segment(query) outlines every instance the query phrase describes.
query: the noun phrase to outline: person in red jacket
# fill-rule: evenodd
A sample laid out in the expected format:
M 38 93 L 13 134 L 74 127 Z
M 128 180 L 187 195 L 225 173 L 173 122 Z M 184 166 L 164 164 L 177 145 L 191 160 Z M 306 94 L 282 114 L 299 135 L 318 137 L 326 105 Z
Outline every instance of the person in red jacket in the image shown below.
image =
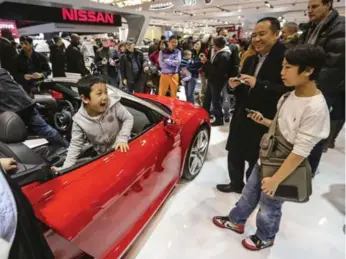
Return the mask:
M 158 46 L 157 50 L 152 53 L 149 57 L 149 59 L 158 69 L 159 67 L 159 54 L 160 50 L 162 50 L 168 47 L 166 41 L 162 40 L 161 40 L 158 45 Z

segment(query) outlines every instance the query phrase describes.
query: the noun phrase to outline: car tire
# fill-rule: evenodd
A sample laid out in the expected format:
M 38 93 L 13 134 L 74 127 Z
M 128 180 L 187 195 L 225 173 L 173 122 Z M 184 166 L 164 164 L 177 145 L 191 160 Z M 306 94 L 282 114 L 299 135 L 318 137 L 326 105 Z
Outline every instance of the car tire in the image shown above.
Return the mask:
M 200 172 L 207 157 L 210 137 L 208 127 L 204 125 L 199 128 L 195 134 L 192 140 L 189 148 L 188 153 L 185 159 L 184 168 L 182 178 L 190 181 L 194 179 Z

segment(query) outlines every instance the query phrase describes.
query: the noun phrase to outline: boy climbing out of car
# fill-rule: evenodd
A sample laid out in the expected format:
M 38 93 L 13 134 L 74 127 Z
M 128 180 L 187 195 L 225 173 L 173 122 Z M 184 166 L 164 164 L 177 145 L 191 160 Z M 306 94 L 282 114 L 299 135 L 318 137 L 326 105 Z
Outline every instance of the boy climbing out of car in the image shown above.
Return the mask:
M 81 98 L 82 104 L 80 108 L 73 118 L 72 136 L 66 159 L 62 168 L 57 168 L 53 167 L 52 170 L 57 171 L 73 166 L 81 153 L 83 147 L 87 142 L 91 143 L 96 151 L 100 154 L 108 151 L 113 148 L 122 150 L 120 152 L 127 152 L 129 149 L 128 142 L 134 122 L 132 114 L 120 103 L 120 96 L 114 94 L 108 95 L 106 82 L 101 76 L 95 75 L 89 75 L 80 79 L 77 83 L 78 92 Z
M 258 123 L 267 127 L 276 126 L 275 131 L 275 136 L 285 139 L 293 148 L 283 162 L 276 173 L 271 177 L 262 178 L 260 165 L 256 165 L 242 192 L 242 196 L 235 206 L 230 212 L 228 216 L 217 216 L 213 218 L 213 223 L 220 228 L 225 228 L 241 234 L 244 233 L 244 226 L 249 217 L 259 204 L 260 208 L 256 218 L 257 232 L 242 241 L 243 246 L 247 249 L 255 251 L 263 249 L 274 245 L 275 236 L 278 232 L 282 214 L 282 200 L 273 198 L 280 184 L 298 168 L 309 155 L 313 148 L 319 141 L 328 137 L 330 129 L 329 116 L 328 108 L 324 97 L 320 90 L 317 88 L 315 80 L 324 63 L 325 58 L 325 54 L 322 48 L 314 45 L 299 45 L 290 49 L 286 52 L 281 73 L 282 80 L 286 86 L 294 86 L 295 90 L 285 95 L 279 100 L 277 114 L 275 121 L 264 118 L 261 113 L 254 111 L 249 111 L 248 117 Z M 232 87 L 237 87 L 233 83 Z

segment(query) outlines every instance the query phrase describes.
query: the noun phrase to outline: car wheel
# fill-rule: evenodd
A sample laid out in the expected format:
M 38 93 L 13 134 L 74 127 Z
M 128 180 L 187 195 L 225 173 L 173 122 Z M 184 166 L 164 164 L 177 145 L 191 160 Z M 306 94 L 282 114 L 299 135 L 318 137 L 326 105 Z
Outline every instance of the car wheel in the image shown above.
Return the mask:
M 198 130 L 194 136 L 191 143 L 185 162 L 183 174 L 183 178 L 187 180 L 193 180 L 200 172 L 206 159 L 208 151 L 209 143 L 209 132 L 207 126 L 203 126 L 198 129 Z

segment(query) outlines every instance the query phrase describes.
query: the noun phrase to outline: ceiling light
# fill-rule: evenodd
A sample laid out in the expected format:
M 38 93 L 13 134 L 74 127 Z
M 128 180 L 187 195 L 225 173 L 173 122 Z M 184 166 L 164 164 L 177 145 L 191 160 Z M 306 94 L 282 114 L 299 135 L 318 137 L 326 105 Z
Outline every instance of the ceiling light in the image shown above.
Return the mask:
M 244 18 L 242 16 L 238 16 L 238 19 Z
M 243 10 L 239 9 L 238 8 L 238 12 L 241 12 Z

